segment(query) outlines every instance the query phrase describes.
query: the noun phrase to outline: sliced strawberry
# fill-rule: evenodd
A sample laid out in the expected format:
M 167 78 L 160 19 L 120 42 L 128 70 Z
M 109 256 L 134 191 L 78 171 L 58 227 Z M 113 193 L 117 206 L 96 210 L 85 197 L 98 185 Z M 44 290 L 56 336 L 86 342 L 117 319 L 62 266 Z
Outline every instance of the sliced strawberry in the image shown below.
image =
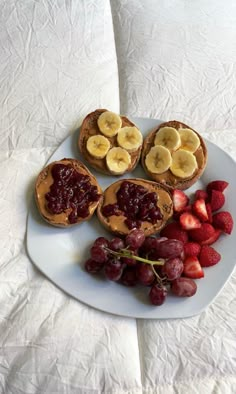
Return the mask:
M 204 272 L 197 257 L 195 256 L 188 256 L 184 261 L 184 268 L 183 272 L 186 277 L 194 279 L 198 279 L 204 277 Z
M 214 227 L 211 224 L 207 223 L 202 223 L 201 227 L 196 229 L 191 230 L 190 229 L 189 234 L 193 241 L 199 242 L 199 243 L 208 239 L 214 235 L 215 231 Z
M 216 228 L 221 229 L 223 232 L 227 234 L 231 234 L 232 230 L 233 230 L 234 222 L 232 217 L 230 213 L 226 211 L 222 211 L 213 215 L 213 224 L 215 227 Z
M 199 258 L 200 263 L 202 267 L 208 267 L 216 264 L 221 260 L 221 256 L 215 249 L 210 246 L 206 245 L 202 246 Z
M 207 211 L 206 208 L 206 204 L 204 199 L 197 199 L 193 204 L 193 211 L 198 218 L 203 222 L 207 221 L 208 219 Z
M 198 218 L 192 214 L 187 212 L 182 214 L 181 214 L 179 219 L 180 221 L 181 227 L 186 230 L 197 229 L 201 227 L 201 224 Z
M 216 211 L 223 207 L 223 206 L 225 202 L 225 198 L 224 194 L 220 191 L 212 189 L 210 203 L 212 211 Z
M 173 217 L 176 221 L 179 221 L 179 218 L 181 214 L 187 212 L 192 213 L 192 205 L 190 204 L 186 206 L 186 208 L 185 206 L 181 212 L 174 212 Z
M 199 189 L 199 191 L 198 189 L 195 193 L 195 200 L 204 199 L 202 200 L 207 200 L 208 198 L 208 193 L 204 190 Z
M 206 205 L 206 209 L 208 217 L 208 222 L 211 223 L 212 223 L 212 211 L 210 203 L 207 203 Z
M 186 231 L 182 229 L 179 223 L 173 222 L 168 224 L 161 230 L 160 234 L 162 238 L 163 237 L 166 237 L 170 239 L 176 239 L 184 243 L 188 242 L 188 235 Z
M 189 201 L 189 197 L 182 191 L 177 189 L 174 189 L 172 193 L 173 205 L 175 213 L 176 212 L 180 212 L 187 206 Z
M 227 187 L 229 184 L 228 182 L 220 180 L 216 180 L 211 182 L 207 185 L 206 191 L 207 189 L 207 193 L 211 193 L 212 190 L 215 190 L 223 192 Z
M 194 242 L 189 242 L 184 245 L 184 254 L 186 257 L 191 256 L 198 256 L 199 252 L 200 254 L 201 247 L 198 243 Z
M 215 233 L 210 237 L 206 240 L 201 242 L 200 244 L 203 245 L 210 245 L 217 241 L 220 236 L 221 232 L 221 230 L 219 229 L 215 229 Z

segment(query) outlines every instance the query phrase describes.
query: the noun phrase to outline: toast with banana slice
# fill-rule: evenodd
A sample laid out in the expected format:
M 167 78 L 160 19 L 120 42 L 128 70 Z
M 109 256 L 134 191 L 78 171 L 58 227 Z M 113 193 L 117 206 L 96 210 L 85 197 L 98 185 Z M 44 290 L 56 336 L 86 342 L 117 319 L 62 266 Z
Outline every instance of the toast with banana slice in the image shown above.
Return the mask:
M 187 189 L 195 183 L 201 176 L 207 164 L 207 149 L 204 141 L 200 134 L 188 126 L 175 120 L 163 123 L 149 133 L 145 139 L 143 145 L 141 160 L 142 165 L 145 171 L 151 179 L 168 187 L 183 190 Z
M 164 227 L 166 223 L 173 215 L 173 205 L 172 196 L 170 190 L 163 185 L 159 183 L 138 178 L 128 179 L 119 180 L 111 184 L 104 192 L 97 209 L 97 216 L 101 224 L 109 231 L 114 234 L 122 236 L 127 235 L 133 228 L 141 228 L 144 232 L 146 236 L 154 234 L 158 232 Z
M 131 171 L 137 166 L 140 158 L 143 141 L 143 137 L 139 129 L 126 117 L 104 109 L 98 109 L 87 115 L 83 121 L 80 130 L 78 142 L 79 149 L 83 157 L 93 168 L 102 173 L 110 175 L 116 175 L 118 176 Z

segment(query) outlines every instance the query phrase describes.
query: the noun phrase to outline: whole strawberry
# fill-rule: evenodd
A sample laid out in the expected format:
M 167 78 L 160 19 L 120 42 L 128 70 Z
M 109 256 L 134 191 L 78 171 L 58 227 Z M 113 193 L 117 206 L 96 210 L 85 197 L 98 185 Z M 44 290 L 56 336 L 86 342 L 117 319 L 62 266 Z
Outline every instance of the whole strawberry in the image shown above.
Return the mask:
M 185 257 L 192 256 L 198 256 L 200 252 L 201 248 L 201 247 L 198 243 L 194 242 L 189 242 L 184 245 L 184 251 Z
M 216 180 L 211 182 L 207 185 L 207 193 L 211 193 L 212 190 L 216 190 L 222 192 L 226 189 L 229 184 L 228 182 L 220 180 Z
M 214 227 L 211 224 L 207 223 L 202 223 L 201 227 L 196 229 L 190 230 L 189 233 L 190 237 L 196 242 L 200 242 L 204 241 L 208 239 L 214 235 L 215 231 Z
M 208 198 L 208 194 L 205 190 L 199 189 L 195 192 L 195 200 L 197 200 L 202 199 L 206 201 Z
M 221 260 L 221 255 L 212 247 L 207 245 L 203 245 L 205 246 L 202 246 L 199 257 L 199 261 L 201 266 L 203 267 L 207 267 L 212 266 L 216 264 Z
M 225 202 L 225 198 L 224 194 L 220 191 L 216 190 L 212 190 L 210 203 L 211 207 L 211 209 L 213 212 L 218 210 L 223 207 L 223 206 Z
M 213 215 L 213 226 L 221 230 L 225 233 L 230 235 L 233 229 L 234 223 L 233 219 L 231 215 L 228 211 L 222 211 Z
M 176 239 L 184 243 L 188 242 L 188 235 L 186 231 L 182 229 L 179 223 L 173 222 L 168 224 L 161 230 L 160 235 L 162 236 L 160 237 L 165 237 L 169 239 Z

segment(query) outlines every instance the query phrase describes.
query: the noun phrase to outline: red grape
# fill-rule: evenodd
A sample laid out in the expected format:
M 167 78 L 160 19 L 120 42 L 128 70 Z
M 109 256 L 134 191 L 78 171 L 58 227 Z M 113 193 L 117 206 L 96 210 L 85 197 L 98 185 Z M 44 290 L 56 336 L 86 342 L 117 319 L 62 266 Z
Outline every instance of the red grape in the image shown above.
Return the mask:
M 153 285 L 149 293 L 149 297 L 152 304 L 155 305 L 159 306 L 163 304 L 166 298 L 167 292 L 167 290 L 165 286 L 161 286 L 158 284 L 154 284 L 156 285 Z
M 103 263 L 100 263 L 90 258 L 85 262 L 85 267 L 86 271 L 92 274 L 93 274 L 97 273 L 101 271 L 104 265 Z
M 105 263 L 108 259 L 108 254 L 107 250 L 102 247 L 103 246 L 99 246 L 93 245 L 90 251 L 91 255 L 91 258 L 96 261 L 101 263 Z
M 167 240 L 167 238 L 165 237 L 158 237 L 160 238 L 152 237 L 151 236 L 146 238 L 141 248 L 141 252 L 143 256 L 148 256 L 148 259 L 153 260 L 159 260 L 157 259 L 161 256 L 158 255 L 158 245 L 162 242 Z
M 108 246 L 109 248 L 110 249 L 114 251 L 119 251 L 119 250 L 124 248 L 125 246 L 124 242 L 121 238 L 117 237 L 114 238 L 110 241 Z
M 121 259 L 122 263 L 126 264 L 128 266 L 135 266 L 137 265 L 137 261 L 134 259 L 127 257 L 122 257 Z
M 108 240 L 106 238 L 102 237 L 98 237 L 94 242 L 93 246 L 94 245 L 104 247 L 108 247 Z
M 141 249 L 143 253 L 149 253 L 151 249 L 155 248 L 156 243 L 156 239 L 155 237 L 147 236 L 143 244 L 142 245 Z
M 123 263 L 129 266 L 136 266 L 137 264 L 137 260 L 134 259 L 130 257 L 121 257 L 121 259 L 122 263 Z M 129 249 L 129 254 L 130 252 L 133 256 L 137 256 L 139 255 L 138 250 L 134 250 L 130 251 Z
M 169 239 L 159 243 L 157 247 L 156 251 L 160 258 L 168 258 L 177 257 L 181 255 L 184 249 L 183 248 L 183 244 L 181 241 L 173 239 Z
M 173 281 L 172 284 L 171 289 L 173 293 L 177 296 L 184 297 L 189 297 L 193 296 L 196 292 L 197 290 L 197 286 L 195 282 L 191 279 L 190 278 L 180 277 Z
M 136 270 L 136 274 L 138 279 L 141 284 L 149 286 L 150 285 L 154 282 L 155 278 L 155 275 L 151 266 L 151 265 L 143 263 L 141 263 L 137 265 Z
M 131 287 L 136 285 L 137 283 L 136 271 L 135 268 L 131 267 L 126 267 L 124 270 L 120 281 L 121 281 L 122 284 L 126 286 L 130 286 Z
M 158 247 L 159 244 L 164 241 L 165 241 L 169 239 L 166 237 L 158 237 L 160 238 L 155 238 L 156 242 L 155 243 L 155 247 Z
M 90 250 L 90 257 L 85 263 L 85 270 L 93 275 L 102 271 L 107 278 L 112 281 L 117 281 L 126 286 L 134 286 L 138 283 L 145 286 L 151 286 L 149 293 L 150 302 L 154 305 L 162 305 L 166 299 L 168 286 L 170 286 L 173 294 L 182 297 L 189 297 L 194 295 L 197 290 L 197 285 L 192 279 L 181 277 L 184 266 L 182 257 L 184 254 L 183 242 L 175 239 L 168 239 L 164 237 L 145 237 L 142 230 L 136 228 L 127 235 L 125 241 L 119 237 L 115 237 L 109 241 L 104 237 L 98 237 L 94 242 Z M 155 265 L 153 271 L 153 266 L 146 259 L 154 261 L 159 259 L 163 260 L 164 265 Z M 130 257 L 130 255 L 142 257 L 145 259 L 141 262 Z M 129 255 L 126 257 L 125 249 Z
M 105 266 L 105 267 L 104 271 L 107 278 L 112 281 L 118 281 L 121 277 L 123 270 L 123 265 L 121 261 L 120 260 L 116 258 L 111 258 L 113 259 L 109 259 Z
M 171 281 L 176 279 L 180 277 L 183 271 L 184 267 L 183 261 L 178 257 L 174 257 L 176 258 L 171 258 L 167 260 L 162 268 L 162 272 L 165 276 L 166 274 L 167 279 Z
M 128 247 L 129 245 L 129 248 L 134 250 L 140 248 L 145 240 L 145 236 L 144 232 L 140 229 L 133 229 L 126 237 L 125 242 Z

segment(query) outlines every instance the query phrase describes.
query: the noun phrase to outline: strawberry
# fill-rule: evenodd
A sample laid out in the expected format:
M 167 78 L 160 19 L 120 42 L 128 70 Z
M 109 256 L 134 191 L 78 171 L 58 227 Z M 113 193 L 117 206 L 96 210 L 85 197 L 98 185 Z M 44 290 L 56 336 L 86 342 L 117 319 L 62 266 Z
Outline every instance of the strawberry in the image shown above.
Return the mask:
M 160 234 L 162 238 L 163 237 L 166 237 L 170 239 L 176 239 L 184 243 L 188 242 L 188 235 L 186 231 L 182 229 L 179 223 L 173 222 L 168 224 L 161 230 Z
M 234 222 L 232 217 L 230 213 L 226 211 L 222 211 L 213 215 L 213 225 L 217 228 L 221 230 L 225 233 L 227 234 L 231 234 L 233 228 Z
M 187 205 L 185 208 L 184 207 L 182 213 L 187 212 L 192 213 L 192 204 Z
M 224 194 L 220 191 L 216 190 L 213 189 L 211 193 L 211 197 L 210 201 L 211 209 L 212 211 L 216 211 L 223 207 L 223 206 L 225 202 L 225 198 Z
M 208 239 L 214 235 L 215 231 L 214 227 L 211 224 L 207 223 L 202 223 L 201 227 L 196 229 L 190 230 L 189 233 L 190 236 L 194 241 L 199 242 L 199 243 Z
M 187 195 L 182 191 L 177 189 L 174 189 L 172 193 L 173 205 L 175 213 L 176 212 L 180 212 L 188 205 L 189 199 Z
M 184 275 L 188 277 L 188 278 L 197 279 L 204 277 L 204 272 L 197 257 L 195 256 L 188 256 L 184 261 L 184 269 L 183 271 Z
M 210 245 L 217 241 L 221 233 L 221 230 L 219 229 L 215 229 L 215 230 L 214 234 L 204 241 L 201 242 L 200 245 Z
M 203 245 L 205 246 L 202 246 L 199 258 L 200 263 L 202 267 L 208 267 L 216 264 L 220 261 L 221 257 L 221 255 L 212 247 L 207 245 Z
M 212 190 L 215 190 L 223 192 L 227 187 L 229 184 L 228 182 L 220 180 L 217 180 L 210 182 L 207 186 L 206 190 L 208 191 L 206 192 L 210 194 Z
M 199 252 L 200 254 L 201 247 L 198 243 L 194 242 L 189 242 L 184 245 L 184 254 L 186 257 L 191 256 L 198 256 Z
M 181 226 L 184 230 L 188 230 L 200 228 L 201 226 L 201 224 L 198 218 L 192 214 L 187 212 L 182 214 L 181 214 L 179 219 L 180 221 Z
M 206 207 L 205 200 L 203 199 L 197 199 L 193 204 L 193 211 L 198 218 L 203 222 L 207 221 L 208 219 L 208 217 Z
M 204 190 L 199 189 L 199 191 L 198 189 L 195 193 L 195 200 L 201 199 L 206 200 L 208 199 L 208 193 Z
M 212 223 L 212 211 L 210 203 L 207 203 L 206 205 L 206 209 L 208 217 L 208 222 L 211 223 Z
M 192 213 L 192 204 L 188 204 L 190 205 L 185 206 L 181 212 L 174 212 L 173 217 L 174 220 L 178 221 L 181 214 L 187 212 Z

